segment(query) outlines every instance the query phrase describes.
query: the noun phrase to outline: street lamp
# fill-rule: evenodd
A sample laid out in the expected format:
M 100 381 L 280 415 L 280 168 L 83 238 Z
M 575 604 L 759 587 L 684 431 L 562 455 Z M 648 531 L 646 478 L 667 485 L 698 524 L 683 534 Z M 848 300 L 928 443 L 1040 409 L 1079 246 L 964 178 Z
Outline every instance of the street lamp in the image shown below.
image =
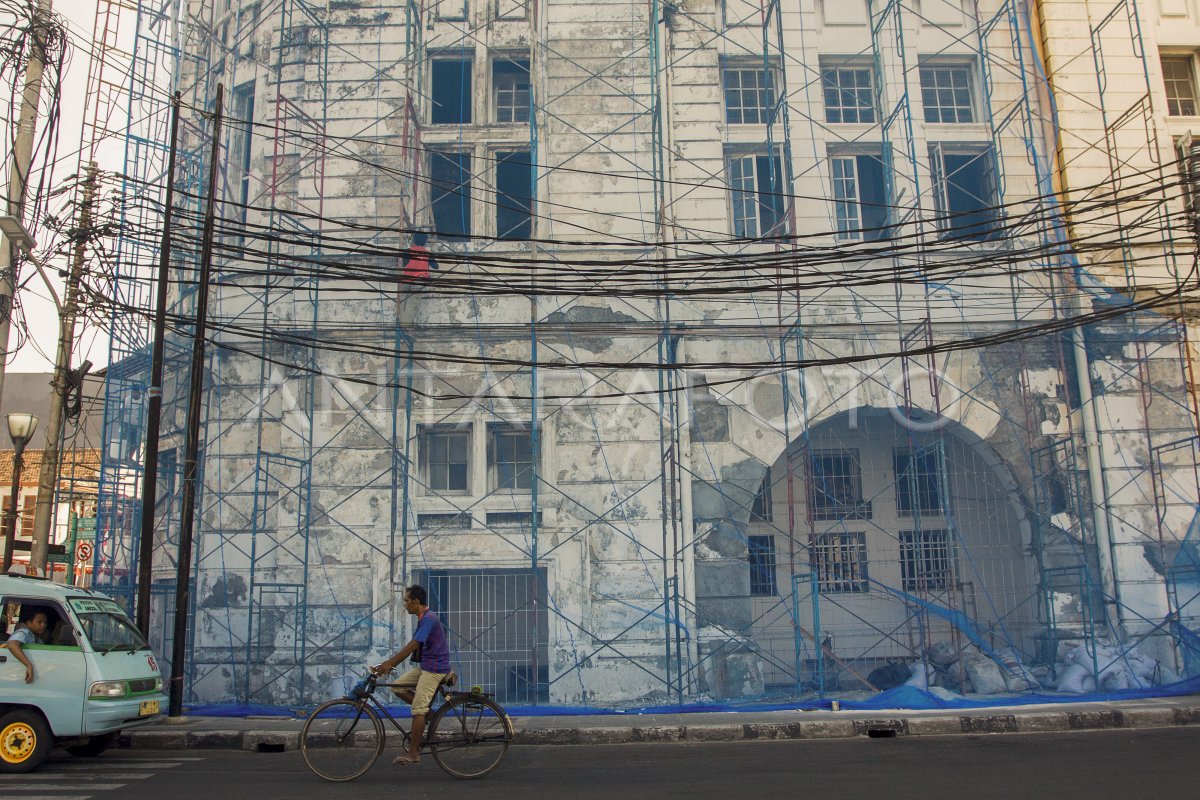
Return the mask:
M 7 573 L 12 563 L 16 536 L 17 506 L 19 497 L 21 474 L 23 467 L 22 455 L 26 444 L 36 429 L 38 421 L 36 416 L 26 413 L 12 413 L 7 415 L 7 425 L 14 448 L 13 469 L 10 504 L 5 524 L 5 540 L 6 544 L 1 573 Z

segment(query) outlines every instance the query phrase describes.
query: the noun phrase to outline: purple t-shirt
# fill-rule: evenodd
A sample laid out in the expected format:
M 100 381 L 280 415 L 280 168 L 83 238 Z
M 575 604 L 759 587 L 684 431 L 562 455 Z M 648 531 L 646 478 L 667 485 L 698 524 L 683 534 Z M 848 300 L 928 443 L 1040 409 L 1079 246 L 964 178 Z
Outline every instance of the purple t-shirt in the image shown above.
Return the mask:
M 444 628 L 437 616 L 431 611 L 426 611 L 420 618 L 413 639 L 420 643 L 420 666 L 423 671 L 442 674 L 450 672 L 451 667 L 448 646 Z

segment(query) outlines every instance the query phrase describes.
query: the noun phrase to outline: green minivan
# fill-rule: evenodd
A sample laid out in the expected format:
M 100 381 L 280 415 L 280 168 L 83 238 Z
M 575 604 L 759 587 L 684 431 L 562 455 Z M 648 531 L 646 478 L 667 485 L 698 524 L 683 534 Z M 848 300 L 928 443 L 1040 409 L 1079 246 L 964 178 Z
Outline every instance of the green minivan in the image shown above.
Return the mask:
M 167 702 L 157 661 L 148 644 L 119 604 L 101 593 L 30 577 L 7 575 L 0 579 L 0 772 L 26 772 L 38 767 L 56 743 L 77 756 L 97 755 L 114 742 L 120 730 L 148 723 L 158 716 Z M 8 636 L 15 631 L 17 621 L 37 612 L 44 612 L 49 620 L 39 643 L 24 644 L 22 650 L 34 666 L 34 682 L 25 683 L 26 669 L 8 649 Z

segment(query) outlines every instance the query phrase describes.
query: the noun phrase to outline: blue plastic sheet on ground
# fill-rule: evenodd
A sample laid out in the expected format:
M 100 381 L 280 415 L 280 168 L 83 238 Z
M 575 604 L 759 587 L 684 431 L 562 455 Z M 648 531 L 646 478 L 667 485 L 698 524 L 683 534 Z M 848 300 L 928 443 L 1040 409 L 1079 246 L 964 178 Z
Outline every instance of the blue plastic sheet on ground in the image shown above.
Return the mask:
M 1033 693 L 961 697 L 943 697 L 918 687 L 900 686 L 861 700 L 838 699 L 843 710 L 915 710 L 968 709 L 1045 704 L 1100 702 L 1182 696 L 1200 693 L 1200 676 L 1164 686 L 1085 694 Z M 831 709 L 832 698 L 814 699 L 785 702 L 699 703 L 654 705 L 619 709 L 578 706 L 538 705 L 510 705 L 505 708 L 514 717 L 594 716 L 604 715 L 623 716 L 725 712 L 752 712 Z M 189 715 L 234 718 L 258 716 L 292 717 L 304 715 L 304 709 L 230 703 L 189 705 L 185 708 Z M 398 719 L 410 717 L 408 706 L 385 706 L 389 714 Z

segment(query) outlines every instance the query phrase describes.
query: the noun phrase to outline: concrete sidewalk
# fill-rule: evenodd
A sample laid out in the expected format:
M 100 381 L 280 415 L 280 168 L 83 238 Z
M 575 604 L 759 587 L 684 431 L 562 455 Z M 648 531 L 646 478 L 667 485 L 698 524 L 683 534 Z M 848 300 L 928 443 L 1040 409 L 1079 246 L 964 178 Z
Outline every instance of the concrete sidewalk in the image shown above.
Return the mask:
M 940 710 L 717 712 L 666 714 L 513 717 L 516 744 L 586 745 L 637 742 L 717 741 L 913 736 L 1081 730 L 1151 728 L 1181 725 L 1200 725 L 1200 696 L 1093 703 L 1071 703 L 960 710 Z M 303 718 L 273 717 L 224 718 L 200 716 L 164 719 L 121 735 L 121 746 L 140 750 L 227 749 L 272 752 L 297 749 Z M 409 724 L 406 718 L 400 722 L 406 730 Z

